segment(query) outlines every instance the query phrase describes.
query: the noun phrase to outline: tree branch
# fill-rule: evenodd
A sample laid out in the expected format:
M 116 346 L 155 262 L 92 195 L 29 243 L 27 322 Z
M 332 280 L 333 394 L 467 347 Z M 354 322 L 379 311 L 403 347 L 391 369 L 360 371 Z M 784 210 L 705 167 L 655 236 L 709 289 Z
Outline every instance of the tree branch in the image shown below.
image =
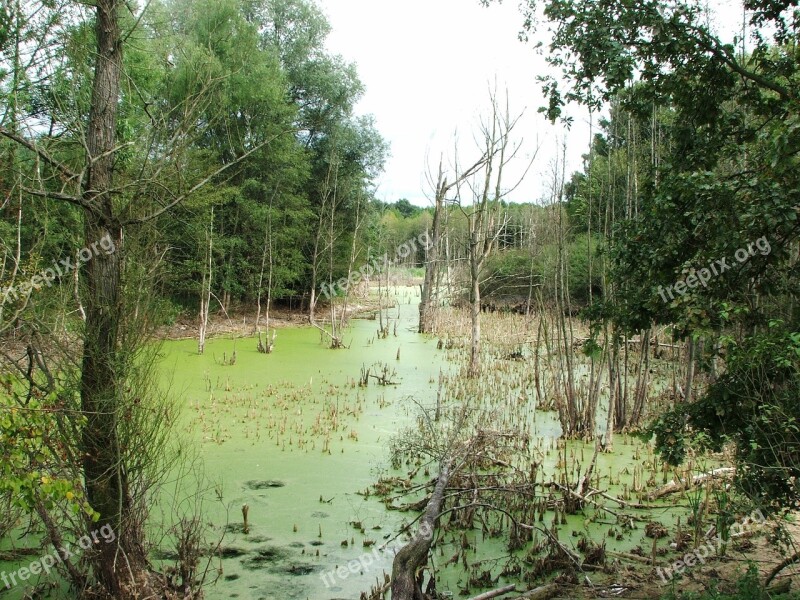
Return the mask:
M 25 193 L 39 197 L 49 198 L 63 201 L 80 206 L 88 210 L 92 210 L 93 208 L 91 204 L 81 197 L 45 190 L 37 190 L 30 188 L 22 187 L 22 189 Z
M 255 146 L 231 162 L 223 165 L 193 186 L 185 192 L 177 196 L 171 201 L 159 209 L 145 216 L 127 219 L 120 224 L 124 227 L 130 225 L 142 224 L 157 218 L 209 183 L 215 178 L 233 166 L 238 164 L 257 151 L 266 146 L 279 137 L 289 132 L 284 131 Z
M 80 180 L 80 175 L 74 172 L 64 165 L 52 157 L 35 143 L 1 126 L 0 127 L 0 135 L 9 139 L 21 145 L 30 150 L 61 173 L 65 177 L 70 180 Z

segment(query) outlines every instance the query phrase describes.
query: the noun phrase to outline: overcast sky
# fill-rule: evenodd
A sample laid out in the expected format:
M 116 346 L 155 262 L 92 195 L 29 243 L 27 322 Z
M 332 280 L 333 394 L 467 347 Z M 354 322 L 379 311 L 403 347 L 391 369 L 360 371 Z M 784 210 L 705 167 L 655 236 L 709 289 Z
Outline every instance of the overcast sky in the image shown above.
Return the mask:
M 590 136 L 589 113 L 585 107 L 569 106 L 566 113 L 574 119 L 570 132 L 551 124 L 536 110 L 544 103 L 536 76 L 546 71 L 544 59 L 535 52 L 532 44 L 518 41 L 522 21 L 517 2 L 509 1 L 484 8 L 475 0 L 317 0 L 329 19 L 333 29 L 328 42 L 328 49 L 357 64 L 366 92 L 356 111 L 374 114 L 379 131 L 391 145 L 391 155 L 377 189 L 378 198 L 391 202 L 403 197 L 423 206 L 430 188 L 424 177 L 429 165 L 435 169 L 440 156 L 453 157 L 453 139 L 456 134 L 463 163 L 477 153 L 472 137 L 480 115 L 487 111 L 489 86 L 496 81 L 499 89 L 508 89 L 513 113 L 527 110 L 517 132 L 525 156 L 531 157 L 539 146 L 539 152 L 523 184 L 509 198 L 515 201 L 537 201 L 547 194 L 555 157 L 565 152 L 568 175 L 581 167 L 581 157 L 588 149 Z M 738 30 L 742 15 L 739 0 L 706 0 L 711 20 L 720 29 L 720 22 Z M 520 169 L 530 161 L 519 160 Z
M 518 128 L 518 140 L 523 144 L 517 174 L 528 164 L 538 145 L 541 149 L 523 184 L 509 198 L 518 201 L 538 200 L 545 191 L 554 158 L 562 141 L 567 140 L 568 173 L 580 167 L 580 156 L 589 146 L 588 111 L 575 106 L 572 110 L 576 123 L 568 134 L 559 127 L 552 127 L 537 110 L 543 103 L 536 75 L 543 72 L 545 60 L 517 38 L 522 20 L 515 1 L 483 8 L 477 0 L 318 0 L 333 28 L 327 48 L 356 63 L 366 92 L 356 111 L 375 115 L 378 129 L 391 146 L 391 155 L 378 185 L 377 198 L 392 202 L 404 197 L 417 204 L 425 204 L 427 162 L 435 168 L 442 152 L 446 159 L 453 156 L 453 139 L 457 135 L 460 156 L 465 163 L 478 152 L 472 137 L 481 114 L 487 113 L 490 86 L 496 81 L 500 90 L 508 89 L 513 114 L 527 110 Z

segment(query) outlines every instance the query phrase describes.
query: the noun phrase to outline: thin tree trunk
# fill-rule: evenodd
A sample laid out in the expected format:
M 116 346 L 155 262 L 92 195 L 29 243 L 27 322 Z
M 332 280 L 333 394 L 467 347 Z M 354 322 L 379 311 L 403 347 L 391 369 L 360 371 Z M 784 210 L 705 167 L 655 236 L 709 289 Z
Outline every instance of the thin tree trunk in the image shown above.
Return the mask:
M 200 312 L 200 322 L 198 346 L 198 354 L 203 354 L 205 348 L 212 291 L 211 292 L 213 275 L 212 271 L 213 259 L 213 233 L 214 209 L 212 205 L 211 212 L 211 218 L 207 240 L 206 250 L 207 254 L 205 258 L 202 282 Z
M 311 284 L 309 308 L 309 322 L 314 325 L 315 319 L 315 311 L 317 302 L 316 289 L 318 281 L 319 262 L 321 253 L 320 248 L 320 244 L 323 233 L 324 219 L 324 212 L 326 208 L 326 202 L 327 196 L 323 194 L 317 226 L 317 230 L 315 234 L 314 245 L 311 261 Z M 330 289 L 328 293 L 334 293 Z
M 255 328 L 258 338 L 257 350 L 261 353 L 268 354 L 272 352 L 274 344 L 270 339 L 270 319 L 271 293 L 273 288 L 274 260 L 272 245 L 272 197 L 268 208 L 267 223 L 265 230 L 265 236 L 262 253 L 262 257 L 257 290 L 257 313 L 255 321 Z M 268 264 L 267 283 L 265 309 L 265 340 L 262 341 L 260 326 L 260 322 L 262 309 L 261 298 L 263 289 L 264 271 Z
M 448 187 L 440 162 L 439 173 L 435 195 L 435 203 L 430 242 L 427 252 L 426 268 L 421 293 L 419 308 L 419 333 L 432 333 L 433 310 L 432 303 L 434 285 L 437 279 L 439 246 L 441 233 L 441 219 L 444 208 L 444 198 Z
M 639 424 L 643 414 L 645 401 L 647 397 L 647 391 L 649 383 L 650 345 L 651 330 L 647 329 L 640 332 L 641 341 L 640 348 L 641 354 L 637 374 L 637 378 L 634 396 L 634 405 L 630 417 L 626 423 L 627 427 L 634 427 Z
M 694 339 L 690 337 L 688 341 L 687 366 L 686 384 L 684 400 L 688 405 L 692 400 L 692 390 L 694 378 L 695 366 L 695 344 Z
M 472 283 L 470 303 L 471 325 L 471 336 L 470 359 L 468 372 L 470 377 L 475 377 L 479 374 L 480 368 L 480 347 L 481 339 L 480 316 L 481 306 L 480 287 L 478 266 L 474 264 L 471 268 L 472 272 Z
M 355 226 L 354 227 L 350 256 L 348 264 L 347 279 L 350 283 L 357 256 L 357 241 L 362 222 L 361 213 L 361 199 L 356 204 Z M 340 331 L 344 329 L 346 323 L 348 307 L 351 290 L 351 286 L 349 282 L 345 293 L 341 316 Z
M 604 452 L 613 452 L 613 444 L 614 432 L 616 424 L 617 378 L 618 374 L 615 367 L 619 352 L 618 336 L 614 335 L 612 331 L 612 349 L 607 358 L 609 378 L 608 410 L 606 424 L 606 432 L 603 447 Z M 609 344 L 606 328 L 605 345 Z

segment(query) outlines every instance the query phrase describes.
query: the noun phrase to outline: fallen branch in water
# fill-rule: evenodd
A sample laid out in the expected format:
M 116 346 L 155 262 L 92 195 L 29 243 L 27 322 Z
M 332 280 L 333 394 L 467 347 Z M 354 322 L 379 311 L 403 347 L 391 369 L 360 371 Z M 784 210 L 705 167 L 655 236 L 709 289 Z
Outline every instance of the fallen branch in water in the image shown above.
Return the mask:
M 710 479 L 732 476 L 736 469 L 729 467 L 722 467 L 711 471 L 707 473 L 700 474 L 693 477 L 688 481 L 673 480 L 661 488 L 653 492 L 648 495 L 648 500 L 652 501 L 668 495 L 682 491 L 690 487 L 695 487 Z
M 653 564 L 652 558 L 641 556 L 635 554 L 623 552 L 607 551 L 608 555 L 613 557 L 618 558 L 624 559 L 649 565 Z
M 621 506 L 636 509 L 649 510 L 653 510 L 659 508 L 664 508 L 657 505 L 650 505 L 639 503 L 627 501 L 621 499 L 613 496 L 605 492 L 597 490 L 598 494 L 603 497 L 609 500 L 617 503 Z
M 559 590 L 559 586 L 556 584 L 548 584 L 543 586 L 538 587 L 512 599 L 513 600 L 548 600 L 558 594 Z
M 331 340 L 331 349 L 337 349 L 346 348 L 346 347 L 341 339 L 314 322 L 311 322 L 311 325 L 319 330 L 328 336 Z
M 436 484 L 420 522 L 416 535 L 397 553 L 393 561 L 391 588 L 391 595 L 394 600 L 415 600 L 421 597 L 420 583 L 417 578 L 418 574 L 427 561 L 434 534 L 444 498 L 444 493 L 450 479 L 453 460 L 449 459 L 443 463 L 440 469 Z
M 467 600 L 489 600 L 516 590 L 516 585 L 512 584 L 501 588 L 483 593 L 473 597 Z

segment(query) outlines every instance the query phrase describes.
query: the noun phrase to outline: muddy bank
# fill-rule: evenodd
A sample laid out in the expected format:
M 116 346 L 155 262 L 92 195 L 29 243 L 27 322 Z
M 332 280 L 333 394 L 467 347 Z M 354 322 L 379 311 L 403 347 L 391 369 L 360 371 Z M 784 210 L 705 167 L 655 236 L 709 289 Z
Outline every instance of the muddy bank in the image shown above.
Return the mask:
M 256 307 L 239 307 L 226 315 L 219 313 L 209 315 L 209 323 L 207 337 L 249 337 L 257 334 L 255 327 L 257 312 Z M 200 316 L 186 314 L 179 317 L 173 324 L 159 328 L 156 333 L 157 339 L 180 340 L 197 338 L 199 334 Z M 281 329 L 289 327 L 309 326 L 309 310 L 287 309 L 270 310 L 269 325 L 271 329 Z M 377 302 L 360 300 L 356 303 L 352 303 L 347 306 L 346 319 L 366 317 L 378 310 Z M 330 310 L 328 306 L 321 306 L 317 308 L 316 321 L 322 323 L 329 321 Z M 266 324 L 263 312 L 258 322 L 263 334 Z M 337 307 L 337 317 L 341 314 Z

